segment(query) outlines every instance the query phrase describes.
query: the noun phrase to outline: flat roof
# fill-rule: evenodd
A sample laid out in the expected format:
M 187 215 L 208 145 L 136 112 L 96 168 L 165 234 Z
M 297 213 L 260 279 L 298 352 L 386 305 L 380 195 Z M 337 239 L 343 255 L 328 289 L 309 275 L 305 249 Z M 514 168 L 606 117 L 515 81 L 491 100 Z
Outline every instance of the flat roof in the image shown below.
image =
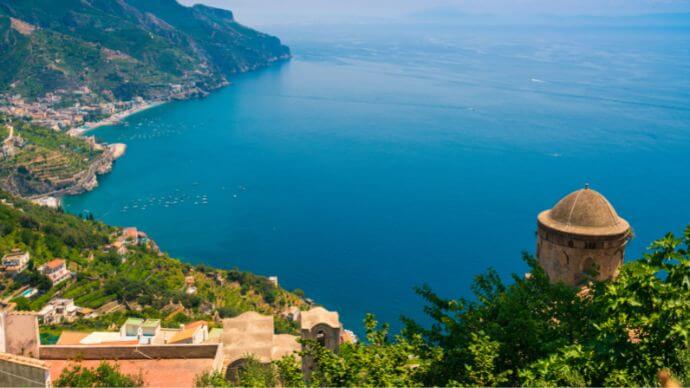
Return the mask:
M 124 324 L 126 324 L 141 325 L 144 321 L 144 319 L 130 317 L 129 319 L 128 317 Z
M 81 340 L 88 336 L 91 333 L 85 332 L 67 331 L 63 331 L 60 335 L 56 345 L 77 345 L 81 344 Z
M 142 323 L 142 327 L 156 327 L 160 325 L 161 320 L 159 319 L 147 319 Z
M 59 378 L 65 368 L 72 367 L 75 365 L 80 365 L 87 368 L 96 368 L 104 361 L 118 366 L 121 373 L 137 376 L 141 374 L 144 382 L 144 386 L 167 387 L 191 387 L 195 386 L 195 377 L 203 373 L 213 370 L 214 358 L 201 358 L 199 359 L 147 359 L 125 360 L 84 360 L 77 363 L 70 360 L 44 360 L 50 369 L 51 380 L 54 382 Z

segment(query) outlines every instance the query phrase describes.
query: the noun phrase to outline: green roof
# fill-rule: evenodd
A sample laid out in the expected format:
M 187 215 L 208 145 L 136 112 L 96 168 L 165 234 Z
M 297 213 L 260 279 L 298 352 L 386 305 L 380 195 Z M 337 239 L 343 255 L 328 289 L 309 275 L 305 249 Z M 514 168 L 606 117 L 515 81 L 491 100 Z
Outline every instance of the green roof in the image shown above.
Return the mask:
M 148 319 L 143 322 L 142 327 L 156 327 L 160 325 L 160 319 Z
M 125 321 L 125 325 L 129 324 L 134 325 L 140 325 L 145 322 L 144 321 L 144 320 L 140 318 L 129 318 Z

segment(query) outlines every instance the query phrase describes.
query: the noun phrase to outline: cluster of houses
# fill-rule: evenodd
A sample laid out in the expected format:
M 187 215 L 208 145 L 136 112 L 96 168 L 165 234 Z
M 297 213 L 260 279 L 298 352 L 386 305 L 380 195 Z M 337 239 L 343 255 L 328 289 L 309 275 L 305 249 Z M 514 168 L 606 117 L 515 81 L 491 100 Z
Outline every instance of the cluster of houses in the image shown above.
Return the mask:
M 67 268 L 67 262 L 63 259 L 53 259 L 37 268 L 38 271 L 49 279 L 53 285 L 60 283 L 73 277 L 74 273 Z M 18 249 L 14 249 L 2 257 L 2 267 L 3 271 L 11 275 L 20 273 L 27 269 L 31 259 L 29 253 Z
M 131 317 L 127 319 L 118 331 L 102 331 L 86 332 L 66 331 L 62 332 L 58 340 L 57 345 L 141 345 L 188 344 L 201 344 L 219 337 L 223 329 L 215 328 L 210 330 L 207 322 L 202 320 L 180 325 L 180 328 L 162 328 L 160 319 L 144 319 Z
M 128 252 L 128 247 L 137 246 L 142 246 L 149 250 L 160 254 L 160 250 L 158 246 L 145 232 L 137 230 L 137 227 L 125 227 L 120 235 L 116 237 L 114 242 L 104 247 L 107 250 L 113 250 L 121 256 L 125 256 Z
M 142 101 L 136 100 L 121 102 L 105 102 L 94 96 L 89 88 L 85 86 L 70 92 L 60 89 L 50 92 L 32 101 L 25 100 L 21 95 L 0 96 L 0 111 L 16 117 L 28 117 L 35 123 L 56 130 L 61 130 L 82 125 L 92 117 L 110 116 L 120 111 L 129 109 Z M 60 104 L 67 97 L 80 101 L 71 106 L 61 106 Z
M 178 328 L 162 328 L 160 320 L 132 318 L 127 319 L 118 331 L 96 332 L 63 331 L 55 345 L 43 345 L 39 341 L 37 313 L 0 311 L 0 386 L 36 386 L 49 387 L 66 369 L 78 364 L 88 368 L 96 367 L 103 362 L 117 364 L 121 372 L 130 375 L 141 375 L 145 386 L 193 386 L 198 375 L 209 372 L 220 372 L 230 379 L 236 378 L 239 369 L 251 358 L 266 364 L 290 355 L 299 360 L 300 343 L 299 338 L 311 339 L 336 352 L 342 343 L 355 340 L 343 328 L 337 312 L 332 312 L 320 307 L 316 307 L 298 314 L 299 335 L 275 333 L 274 320 L 272 316 L 251 312 L 244 313 L 236 317 L 223 319 L 220 324 L 212 328 L 207 321 L 197 321 L 182 325 Z M 313 367 L 310 359 L 301 359 L 303 370 L 308 374 Z

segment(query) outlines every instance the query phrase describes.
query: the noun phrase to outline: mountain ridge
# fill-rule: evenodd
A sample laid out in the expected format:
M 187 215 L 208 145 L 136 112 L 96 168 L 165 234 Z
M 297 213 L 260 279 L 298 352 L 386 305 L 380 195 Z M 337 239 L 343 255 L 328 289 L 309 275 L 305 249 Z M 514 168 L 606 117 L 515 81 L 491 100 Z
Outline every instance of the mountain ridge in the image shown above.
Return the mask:
M 0 51 L 7 53 L 0 74 L 0 91 L 17 93 L 29 99 L 61 89 L 87 86 L 105 100 L 124 100 L 139 96 L 150 99 L 160 98 L 170 93 L 171 84 L 183 84 L 190 90 L 206 92 L 227 83 L 228 76 L 262 67 L 279 60 L 289 58 L 290 50 L 277 38 L 238 24 L 231 11 L 201 5 L 185 6 L 174 0 L 65 0 L 58 4 L 49 0 L 27 0 L 18 3 L 10 0 L 0 0 Z M 16 26 L 28 26 L 23 33 Z

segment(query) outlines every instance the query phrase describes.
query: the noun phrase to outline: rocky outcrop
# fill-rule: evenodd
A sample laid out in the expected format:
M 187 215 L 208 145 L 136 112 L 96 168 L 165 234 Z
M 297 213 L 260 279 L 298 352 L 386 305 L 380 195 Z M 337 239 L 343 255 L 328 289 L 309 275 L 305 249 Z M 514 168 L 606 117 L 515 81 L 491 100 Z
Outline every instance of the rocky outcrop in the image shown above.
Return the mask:
M 109 148 L 94 160 L 87 169 L 81 171 L 68 178 L 57 180 L 40 180 L 30 174 L 24 173 L 17 171 L 6 178 L 0 185 L 5 190 L 21 196 L 30 198 L 46 196 L 50 196 L 59 197 L 67 195 L 75 195 L 92 190 L 98 186 L 98 175 L 106 174 L 112 170 L 113 163 L 115 159 L 112 149 Z

